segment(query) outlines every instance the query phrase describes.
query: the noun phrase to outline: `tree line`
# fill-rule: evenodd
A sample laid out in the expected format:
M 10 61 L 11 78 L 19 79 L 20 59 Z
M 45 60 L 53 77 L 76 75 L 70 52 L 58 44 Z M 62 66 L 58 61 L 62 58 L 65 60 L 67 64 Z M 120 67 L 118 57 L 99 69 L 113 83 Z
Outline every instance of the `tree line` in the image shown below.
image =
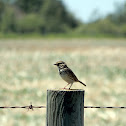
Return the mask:
M 95 35 L 93 36 L 99 35 L 103 35 L 118 36 L 125 37 L 126 35 L 126 2 L 120 3 L 115 5 L 115 11 L 112 13 L 104 17 L 100 16 L 97 18 L 87 23 L 83 23 L 72 15 L 66 8 L 61 0 L 0 0 L 0 32 L 3 33 L 17 33 L 21 34 L 32 33 L 39 33 L 45 35 L 43 34 L 68 33 L 86 35 Z

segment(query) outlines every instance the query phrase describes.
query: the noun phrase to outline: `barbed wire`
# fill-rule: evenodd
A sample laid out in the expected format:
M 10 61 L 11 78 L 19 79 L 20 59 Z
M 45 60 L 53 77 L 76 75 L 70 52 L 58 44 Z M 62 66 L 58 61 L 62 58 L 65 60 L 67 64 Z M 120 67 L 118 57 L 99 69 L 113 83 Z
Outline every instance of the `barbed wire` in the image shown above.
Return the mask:
M 33 110 L 35 108 L 46 108 L 46 106 L 34 106 L 31 104 L 28 106 L 0 106 L 0 110 L 1 109 L 14 108 L 25 108 L 29 110 L 29 109 Z
M 122 109 L 126 109 L 126 107 L 119 107 L 107 106 L 108 107 L 104 106 L 84 106 L 84 108 L 117 108 Z
M 29 109 L 33 110 L 35 108 L 46 108 L 46 106 L 34 106 L 31 104 L 27 106 L 0 106 L 0 109 L 4 109 L 13 108 L 25 108 L 29 110 Z M 119 107 L 107 106 L 108 107 L 104 106 L 84 106 L 84 108 L 113 108 L 118 109 L 116 108 L 121 109 L 126 109 L 126 107 Z

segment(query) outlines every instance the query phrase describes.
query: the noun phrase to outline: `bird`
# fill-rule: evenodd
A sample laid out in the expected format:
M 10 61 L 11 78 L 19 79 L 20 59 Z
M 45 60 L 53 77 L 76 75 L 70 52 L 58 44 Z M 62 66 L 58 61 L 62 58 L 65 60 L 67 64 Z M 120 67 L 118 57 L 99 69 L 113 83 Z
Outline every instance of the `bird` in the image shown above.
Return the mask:
M 65 87 L 66 87 L 70 84 L 71 84 L 69 88 L 69 90 L 72 86 L 74 82 L 79 82 L 85 86 L 87 85 L 85 84 L 79 80 L 73 72 L 67 65 L 64 61 L 59 61 L 54 64 L 55 65 L 58 67 L 59 74 L 63 80 L 67 82 L 68 83 L 63 89 L 67 89 Z

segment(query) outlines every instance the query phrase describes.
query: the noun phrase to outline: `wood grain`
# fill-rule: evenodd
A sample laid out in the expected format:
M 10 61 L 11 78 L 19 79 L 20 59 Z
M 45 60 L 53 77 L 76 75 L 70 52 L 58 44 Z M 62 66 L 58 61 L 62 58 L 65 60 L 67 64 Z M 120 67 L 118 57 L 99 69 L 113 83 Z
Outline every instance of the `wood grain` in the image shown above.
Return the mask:
M 47 90 L 47 126 L 84 126 L 84 90 Z

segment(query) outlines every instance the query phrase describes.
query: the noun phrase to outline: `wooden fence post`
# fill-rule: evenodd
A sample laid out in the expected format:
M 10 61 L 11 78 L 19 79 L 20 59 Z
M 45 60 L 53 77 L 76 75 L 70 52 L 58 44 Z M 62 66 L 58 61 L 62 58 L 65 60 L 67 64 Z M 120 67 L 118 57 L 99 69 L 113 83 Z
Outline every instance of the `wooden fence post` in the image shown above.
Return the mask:
M 84 126 L 84 90 L 47 90 L 47 114 L 46 125 L 49 126 Z

